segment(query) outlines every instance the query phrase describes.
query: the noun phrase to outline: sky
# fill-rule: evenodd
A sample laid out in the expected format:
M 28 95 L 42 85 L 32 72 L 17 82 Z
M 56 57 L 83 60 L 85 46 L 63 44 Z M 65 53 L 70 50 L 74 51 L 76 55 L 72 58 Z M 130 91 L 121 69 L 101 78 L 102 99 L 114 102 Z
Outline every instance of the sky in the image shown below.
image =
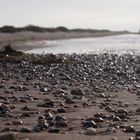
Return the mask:
M 100 29 L 121 30 L 138 31 L 140 28 L 140 0 L 0 0 L 0 26 L 7 25 L 11 25 L 20 27 L 21 26 L 25 26 L 30 24 L 35 25 L 43 26 L 46 27 L 50 27 L 65 26 L 69 28 L 85 28 Z

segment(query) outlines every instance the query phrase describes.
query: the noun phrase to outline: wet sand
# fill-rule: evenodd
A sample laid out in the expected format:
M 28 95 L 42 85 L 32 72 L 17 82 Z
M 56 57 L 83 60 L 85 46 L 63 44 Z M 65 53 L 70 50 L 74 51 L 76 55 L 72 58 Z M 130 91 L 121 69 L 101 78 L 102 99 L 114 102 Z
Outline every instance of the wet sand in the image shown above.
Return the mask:
M 74 139 L 89 140 L 93 139 L 100 140 L 100 139 L 109 140 L 124 139 L 122 140 L 139 139 L 140 133 L 140 107 L 139 109 L 140 101 L 140 57 L 128 54 L 119 56 L 114 54 L 109 54 L 105 54 L 95 55 L 94 54 L 86 55 L 75 55 L 77 54 L 69 55 L 46 55 L 46 63 L 41 63 L 41 61 L 35 62 L 35 58 L 39 60 L 40 55 L 35 55 L 33 61 L 26 59 L 19 61 L 13 61 L 17 59 L 12 56 L 0 58 L 0 114 L 0 129 L 1 133 L 17 132 L 20 137 L 26 137 L 32 140 L 45 140 L 43 139 L 52 140 L 69 140 Z M 49 57 L 51 61 L 48 62 Z

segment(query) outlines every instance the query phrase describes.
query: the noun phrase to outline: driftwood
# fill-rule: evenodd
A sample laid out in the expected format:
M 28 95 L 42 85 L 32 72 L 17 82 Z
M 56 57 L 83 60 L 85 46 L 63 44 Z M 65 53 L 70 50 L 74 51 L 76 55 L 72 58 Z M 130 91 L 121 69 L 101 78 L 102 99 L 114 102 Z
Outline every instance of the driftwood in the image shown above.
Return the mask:
M 23 54 L 23 53 L 14 49 L 13 49 L 11 44 L 9 44 L 4 46 L 3 45 L 4 50 L 0 52 L 1 54 L 5 54 L 8 55 L 6 54 L 10 55 L 15 54 L 13 55 L 18 55 Z
M 12 48 L 11 44 L 7 44 L 9 45 L 4 46 L 4 50 L 5 48 L 4 52 L 9 53 L 18 52 Z

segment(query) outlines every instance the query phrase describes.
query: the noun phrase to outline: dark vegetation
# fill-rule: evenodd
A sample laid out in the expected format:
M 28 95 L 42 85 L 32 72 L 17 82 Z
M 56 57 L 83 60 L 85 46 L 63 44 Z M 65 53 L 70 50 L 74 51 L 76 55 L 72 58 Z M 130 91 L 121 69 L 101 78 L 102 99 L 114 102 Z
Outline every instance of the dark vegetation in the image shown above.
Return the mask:
M 19 27 L 9 26 L 5 25 L 7 26 L 0 27 L 0 32 L 5 33 L 12 33 L 25 31 L 40 32 L 55 32 L 59 31 L 66 32 L 70 32 L 74 31 L 75 32 L 90 32 L 94 33 L 99 32 L 112 32 L 109 30 L 102 30 L 86 29 L 69 29 L 63 26 L 61 26 L 54 28 L 47 28 L 33 25 L 29 25 L 24 27 Z

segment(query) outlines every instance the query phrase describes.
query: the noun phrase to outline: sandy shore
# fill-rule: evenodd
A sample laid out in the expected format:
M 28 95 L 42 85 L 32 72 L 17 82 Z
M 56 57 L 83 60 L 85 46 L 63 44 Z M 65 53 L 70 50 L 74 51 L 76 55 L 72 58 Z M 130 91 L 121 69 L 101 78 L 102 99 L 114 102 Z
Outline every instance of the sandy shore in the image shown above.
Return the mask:
M 123 140 L 137 139 L 140 135 L 140 107 L 139 109 L 140 101 L 139 99 L 140 95 L 140 72 L 139 65 L 140 57 L 127 54 L 121 56 L 115 55 L 103 54 L 101 55 L 60 55 L 62 56 L 46 55 L 44 59 L 40 56 L 34 56 L 33 61 L 26 59 L 19 61 L 14 61 L 14 57 L 10 57 L 0 58 L 0 119 L 0 131 L 1 133 L 17 132 L 20 137 L 26 137 L 32 140 L 69 140 L 73 139 L 78 140 L 89 140 L 93 139 L 100 140 Z M 50 59 L 49 63 L 34 63 L 40 58 L 47 61 Z

